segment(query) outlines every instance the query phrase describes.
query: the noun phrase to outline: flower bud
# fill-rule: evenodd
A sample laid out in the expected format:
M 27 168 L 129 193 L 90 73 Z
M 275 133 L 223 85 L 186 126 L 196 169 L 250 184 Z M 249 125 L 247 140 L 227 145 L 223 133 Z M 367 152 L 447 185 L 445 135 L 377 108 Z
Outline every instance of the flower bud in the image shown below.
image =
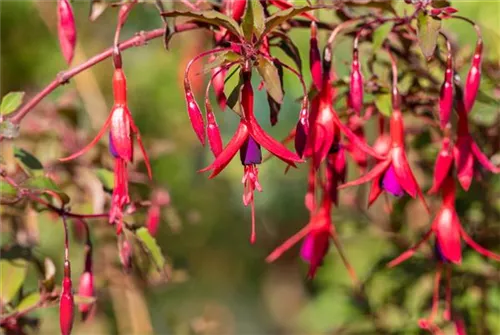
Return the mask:
M 301 109 L 299 120 L 296 126 L 295 137 L 295 149 L 298 156 L 302 158 L 304 153 L 305 148 L 307 143 L 307 137 L 309 128 L 308 119 L 308 113 L 307 106 Z
M 311 26 L 310 49 L 309 51 L 310 69 L 313 83 L 318 91 L 322 89 L 322 68 L 320 52 L 318 47 L 317 34 L 317 30 L 316 23 L 312 21 Z
M 452 59 L 451 54 L 448 54 L 446 70 L 445 71 L 445 78 L 441 88 L 440 94 L 439 105 L 439 109 L 440 125 L 443 130 L 449 122 L 453 106 L 453 76 Z
M 59 309 L 60 327 L 62 335 L 69 335 L 72 329 L 74 316 L 74 302 L 72 290 L 72 286 L 70 270 L 70 263 L 66 259 L 64 266 L 64 276 L 62 284 L 62 290 L 60 298 Z
M 214 156 L 216 157 L 221 153 L 223 149 L 223 145 L 221 136 L 220 131 L 213 112 L 208 99 L 206 99 L 205 108 L 206 108 L 207 124 L 207 134 L 208 138 L 209 146 Z
M 78 295 L 84 297 L 88 297 L 90 298 L 95 296 L 94 287 L 94 277 L 91 271 L 86 271 L 81 275 L 80 280 L 79 286 Z M 88 304 L 79 304 L 79 310 L 82 314 L 82 319 L 85 320 L 94 305 L 92 302 Z
M 187 105 L 188 113 L 189 118 L 192 126 L 201 144 L 204 145 L 205 143 L 205 129 L 203 117 L 200 109 L 194 97 L 189 84 L 185 81 L 185 97 Z
M 159 205 L 153 204 L 153 205 L 149 207 L 147 215 L 146 224 L 147 228 L 149 232 L 152 236 L 155 236 L 157 232 L 160 220 L 160 217 L 161 209 Z
M 479 89 L 481 76 L 481 63 L 482 57 L 483 45 L 482 38 L 477 41 L 475 52 L 473 58 L 471 67 L 468 73 L 465 86 L 464 98 L 464 102 L 466 113 L 470 112 L 474 104 Z
M 358 57 L 358 51 L 356 48 L 353 53 L 353 60 L 351 68 L 350 80 L 349 101 L 350 106 L 355 112 L 358 116 L 360 114 L 363 104 L 363 79 L 362 74 L 360 70 L 360 65 Z
M 74 16 L 72 8 L 68 0 L 58 0 L 57 7 L 57 16 L 58 36 L 61 50 L 65 59 L 69 65 L 73 59 L 76 42 L 76 29 Z
M 120 243 L 119 248 L 119 252 L 120 260 L 125 271 L 128 272 L 131 270 L 132 262 L 132 249 L 130 243 L 125 239 Z

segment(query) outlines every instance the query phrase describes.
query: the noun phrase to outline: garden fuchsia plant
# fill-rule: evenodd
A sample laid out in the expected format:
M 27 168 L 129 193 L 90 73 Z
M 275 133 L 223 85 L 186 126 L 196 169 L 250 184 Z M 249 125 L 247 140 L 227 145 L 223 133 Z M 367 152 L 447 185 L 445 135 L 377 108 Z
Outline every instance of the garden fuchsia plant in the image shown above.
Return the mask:
M 213 48 L 202 52 L 187 62 L 182 83 L 188 117 L 197 139 L 204 146 L 207 141 L 214 160 L 198 172 L 210 172 L 209 179 L 222 173 L 238 153 L 243 167 L 243 205 L 251 207 L 251 244 L 256 242 L 255 190 L 262 192 L 267 187 L 259 179 L 259 170 L 265 169 L 262 148 L 286 164 L 286 171 L 309 164 L 305 204 L 310 219 L 304 227 L 269 254 L 265 261 L 272 263 L 301 240 L 300 256 L 308 265 L 307 277 L 314 278 L 328 253 L 332 240 L 357 290 L 362 290 L 363 278 L 358 277 L 344 250 L 332 216 L 335 206 L 343 206 L 338 191 L 371 182 L 368 200 L 368 207 L 383 193 L 399 198 L 406 195 L 418 199 L 434 220 L 421 240 L 387 265 L 393 267 L 412 257 L 419 248 L 434 235 L 437 266 L 430 317 L 419 321 L 419 327 L 440 335 L 442 323 L 436 321 L 439 304 L 439 291 L 442 272 L 446 269 L 447 279 L 444 319 L 455 323 L 459 335 L 465 333 L 463 321 L 453 314 L 451 298 L 451 264 L 460 265 L 462 258 L 462 240 L 485 257 L 500 261 L 500 255 L 477 244 L 460 222 L 457 207 L 457 182 L 466 193 L 483 168 L 498 175 L 500 168 L 490 161 L 472 137 L 469 116 L 479 95 L 483 60 L 483 41 L 479 27 L 467 18 L 455 15 L 456 9 L 450 6 L 436 7 L 428 0 L 413 1 L 411 14 L 398 15 L 395 11 L 371 11 L 367 14 L 355 16 L 349 10 L 350 2 L 299 6 L 285 0 L 224 0 L 220 3 L 182 0 L 177 4 L 189 10 L 165 10 L 157 3 L 166 27 L 142 33 L 120 43 L 120 34 L 130 12 L 139 7 L 140 2 L 134 0 L 114 3 L 118 8 L 118 20 L 112 47 L 82 64 L 63 72 L 48 86 L 12 113 L 2 115 L 2 140 L 15 136 L 4 130 L 18 127 L 25 116 L 47 95 L 77 74 L 111 56 L 114 68 L 112 82 L 114 103 L 109 115 L 94 139 L 82 149 L 59 160 L 65 162 L 77 159 L 96 145 L 109 130 L 108 149 L 114 164 L 109 211 L 97 214 L 76 214 L 68 207 L 69 198 L 48 174 L 36 177 L 28 172 L 19 177 L 2 166 L 0 172 L 7 189 L 5 204 L 13 206 L 24 199 L 62 218 L 65 232 L 64 276 L 61 287 L 43 282 L 39 301 L 32 309 L 58 302 L 61 334 L 71 334 L 76 300 L 81 300 L 78 309 L 85 321 L 95 313 L 96 284 L 92 257 L 94 252 L 87 220 L 104 218 L 116 228 L 120 262 L 125 270 L 130 271 L 137 244 L 146 251 L 159 271 L 163 273 L 164 261 L 154 239 L 161 221 L 161 207 L 169 205 L 169 197 L 165 190 L 155 190 L 150 201 L 133 201 L 129 187 L 129 170 L 134 160 L 134 136 L 142 153 L 148 178 L 153 178 L 149 157 L 129 107 L 127 85 L 122 62 L 121 51 L 163 36 L 167 47 L 172 36 L 192 29 L 208 29 L 213 35 Z M 413 162 L 410 129 L 422 118 L 429 125 L 435 138 L 440 138 L 441 147 L 435 160 L 433 180 L 428 195 L 441 194 L 441 204 L 438 210 L 429 205 L 422 190 L 428 187 L 415 171 L 417 164 Z M 290 72 L 300 83 L 302 91 L 294 120 L 298 120 L 285 141 L 278 141 L 259 118 L 253 88 L 265 89 L 269 106 L 271 127 L 277 124 L 284 100 L 284 72 Z M 440 26 L 441 20 L 461 20 L 472 24 L 478 36 L 469 72 L 462 89 L 454 59 L 456 44 Z M 73 220 L 85 228 L 84 268 L 78 283 L 78 295 L 73 294 L 69 256 L 67 220 Z M 75 18 L 69 0 L 59 0 L 57 4 L 58 34 L 61 51 L 68 65 L 72 61 L 76 40 Z M 347 79 L 339 78 L 335 72 L 334 55 L 337 36 L 354 31 L 350 72 Z M 16 311 L 10 300 L 2 303 L 0 326 L 10 333 L 24 333 L 25 315 L 32 310 Z M 310 29 L 309 53 L 310 89 L 308 89 L 299 50 L 288 33 L 295 28 Z M 199 104 L 190 77 L 194 65 L 205 57 L 211 60 L 203 72 L 210 73 L 204 96 L 204 114 Z M 225 147 L 216 117 L 232 117 L 213 109 L 210 96 L 212 86 L 219 111 L 232 110 L 240 122 Z M 410 56 L 410 46 L 419 43 L 425 59 L 434 58 L 442 69 L 442 82 Z M 375 54 L 382 47 L 388 59 L 380 62 L 379 55 L 369 60 L 366 67 L 371 76 L 366 75 L 361 38 L 370 41 L 371 34 Z M 146 220 L 140 227 L 127 222 L 126 216 L 134 214 L 142 207 L 147 207 Z M 333 10 L 343 18 L 341 23 L 322 22 L 317 12 Z M 402 76 L 416 72 L 412 88 L 400 91 Z M 370 146 L 367 127 L 374 118 L 379 137 Z M 378 78 L 373 67 L 374 62 L 391 72 L 390 78 Z M 348 164 L 355 164 L 361 173 L 359 179 L 347 178 Z M 445 60 L 440 56 L 438 38 L 441 34 L 445 40 Z M 226 95 L 227 81 L 234 75 L 239 83 Z M 281 59 L 276 56 L 275 47 L 280 47 L 290 59 Z M 428 92 L 429 103 L 422 102 L 418 90 Z M 418 82 L 417 74 L 430 82 L 427 88 Z M 184 24 L 174 24 L 177 17 L 190 18 Z M 373 36 L 385 26 L 389 28 L 385 35 Z M 391 35 L 397 35 L 402 44 L 393 43 Z M 285 145 L 294 141 L 295 153 Z

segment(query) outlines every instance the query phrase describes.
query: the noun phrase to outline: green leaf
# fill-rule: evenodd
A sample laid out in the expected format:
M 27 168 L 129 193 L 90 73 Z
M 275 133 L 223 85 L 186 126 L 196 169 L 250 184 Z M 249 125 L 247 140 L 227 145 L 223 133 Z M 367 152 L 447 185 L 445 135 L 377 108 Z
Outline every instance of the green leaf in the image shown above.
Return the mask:
M 261 35 L 265 35 L 272 31 L 273 29 L 282 23 L 292 18 L 297 15 L 316 9 L 323 8 L 323 6 L 304 6 L 300 7 L 293 7 L 276 13 L 267 18 L 265 22 L 265 28 Z
M 254 32 L 258 38 L 261 36 L 265 29 L 265 17 L 264 10 L 262 6 L 260 1 L 249 1 L 252 5 L 253 9 L 254 25 Z
M 377 94 L 375 97 L 375 104 L 380 113 L 388 117 L 391 115 L 392 111 L 392 105 L 391 94 L 387 93 L 383 93 L 385 94 Z
M 299 49 L 297 47 L 290 39 L 282 39 L 279 44 L 278 47 L 282 49 L 284 53 L 292 59 L 295 63 L 300 73 L 302 73 L 302 63 Z
M 95 170 L 96 175 L 100 181 L 103 185 L 104 189 L 108 191 L 112 191 L 114 187 L 114 174 L 113 172 L 103 168 L 101 168 Z
M 237 61 L 239 58 L 240 60 L 240 55 L 232 51 L 227 51 L 219 53 L 214 60 L 205 65 L 203 69 L 203 74 L 205 74 L 216 68 L 221 66 L 225 64 L 225 63 Z
M 22 300 L 16 308 L 17 313 L 21 313 L 37 305 L 40 300 L 41 296 L 39 292 L 32 292 L 23 298 Z
M 430 59 L 433 55 L 435 50 L 439 33 L 441 26 L 441 20 L 433 17 L 424 13 L 425 12 L 420 12 L 418 16 L 417 24 L 419 44 L 422 51 L 426 59 Z
M 237 114 L 241 116 L 242 115 L 238 102 L 240 98 L 241 90 L 243 83 L 240 76 L 240 78 L 238 82 L 229 95 L 227 101 L 227 106 Z
M 6 197 L 15 197 L 17 194 L 17 190 L 13 186 L 8 183 L 4 181 L 0 181 L 0 196 L 1 198 Z
M 372 52 L 375 54 L 380 48 L 390 32 L 391 32 L 393 26 L 393 22 L 386 22 L 380 26 L 374 31 L 373 36 Z
M 243 32 L 235 20 L 221 13 L 214 10 L 209 10 L 200 12 L 192 11 L 179 11 L 175 10 L 162 13 L 161 15 L 165 17 L 188 17 L 193 18 L 197 21 L 206 23 L 217 26 L 221 26 L 231 31 L 234 35 L 241 36 L 243 35 Z
M 15 296 L 21 287 L 23 283 L 27 273 L 28 268 L 28 264 L 26 260 L 22 259 L 16 259 L 8 260 L 2 259 L 0 262 L 0 299 L 3 304 L 9 303 Z
M 29 170 L 43 170 L 43 166 L 39 160 L 34 156 L 32 154 L 21 148 L 15 147 L 14 150 L 14 154 L 16 158 L 20 160 L 23 165 Z
M 160 248 L 157 244 L 156 240 L 150 234 L 147 228 L 141 227 L 135 232 L 137 237 L 142 243 L 143 247 L 145 247 L 151 256 L 156 265 L 159 270 L 163 269 L 165 262 L 164 256 L 163 256 Z
M 24 92 L 10 92 L 5 95 L 2 99 L 0 106 L 0 114 L 4 116 L 9 114 L 13 112 L 21 105 L 23 98 L 25 94 Z
M 61 191 L 59 187 L 57 186 L 53 180 L 48 177 L 42 176 L 37 176 L 27 180 L 21 185 L 31 190 L 42 191 L 40 192 L 46 193 L 52 196 L 56 196 L 63 204 L 67 204 L 70 200 L 69 196 L 65 193 Z
M 74 295 L 74 302 L 76 305 L 87 304 L 91 304 L 96 302 L 96 297 L 91 297 L 78 295 Z
M 283 91 L 281 86 L 280 77 L 277 69 L 272 62 L 265 58 L 259 55 L 257 69 L 264 82 L 267 91 L 276 102 L 280 104 L 283 102 Z
M 247 41 L 251 41 L 252 39 L 254 27 L 254 22 L 253 7 L 251 3 L 253 1 L 246 1 L 246 7 L 244 16 L 242 20 L 241 27 L 243 31 L 244 36 Z

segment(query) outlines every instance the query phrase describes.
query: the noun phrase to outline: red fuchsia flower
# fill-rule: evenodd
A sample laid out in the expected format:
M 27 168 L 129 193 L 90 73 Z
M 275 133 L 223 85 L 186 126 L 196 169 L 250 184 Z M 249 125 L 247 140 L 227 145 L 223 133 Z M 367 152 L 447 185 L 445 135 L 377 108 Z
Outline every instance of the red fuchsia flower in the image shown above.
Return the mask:
M 458 121 L 456 146 L 455 144 L 454 151 L 455 164 L 457 171 L 458 179 L 463 189 L 468 191 L 474 175 L 474 166 L 475 160 L 486 169 L 496 174 L 500 173 L 500 168 L 495 166 L 486 156 L 472 138 L 469 131 L 468 124 L 467 114 L 462 97 L 460 88 L 457 86 L 457 111 L 459 116 Z
M 245 186 L 243 201 L 245 205 L 251 204 L 252 210 L 252 227 L 251 242 L 255 242 L 255 224 L 254 203 L 253 193 L 255 189 L 262 191 L 258 179 L 258 170 L 256 166 L 262 162 L 260 147 L 261 146 L 268 150 L 272 154 L 290 165 L 295 166 L 295 163 L 301 161 L 297 155 L 291 152 L 279 142 L 274 139 L 265 132 L 258 123 L 254 114 L 254 102 L 253 91 L 251 83 L 251 71 L 243 71 L 242 103 L 242 107 L 244 115 L 241 119 L 237 130 L 235 134 L 224 149 L 209 166 L 201 170 L 201 172 L 212 171 L 209 178 L 213 178 L 219 174 L 229 163 L 239 150 L 242 163 L 244 166 L 244 176 L 242 181 Z
M 358 115 L 360 115 L 363 105 L 363 93 L 364 87 L 363 78 L 360 65 L 358 53 L 358 49 L 354 47 L 353 54 L 353 59 L 351 67 L 350 80 L 350 86 L 348 98 L 348 104 L 354 111 Z
M 450 138 L 451 127 L 449 124 L 444 131 L 444 136 L 441 143 L 441 148 L 436 159 L 435 164 L 433 178 L 433 183 L 431 188 L 428 192 L 428 194 L 434 194 L 438 192 L 441 188 L 442 184 L 446 178 L 450 173 L 451 168 L 454 160 L 453 155 L 453 145 Z
M 468 114 L 471 111 L 475 101 L 479 89 L 481 77 L 481 59 L 482 61 L 483 44 L 482 39 L 479 35 L 472 61 L 472 64 L 467 77 L 465 87 L 464 98 L 464 102 L 465 110 Z
M 407 259 L 413 256 L 417 249 L 435 233 L 436 238 L 437 250 L 439 250 L 440 258 L 448 262 L 456 264 L 460 264 L 462 259 L 461 238 L 470 246 L 479 253 L 489 258 L 500 261 L 500 255 L 494 253 L 478 245 L 466 232 L 461 225 L 455 207 L 455 196 L 456 190 L 455 183 L 451 174 L 443 181 L 442 190 L 442 197 L 443 201 L 441 207 L 432 224 L 431 228 L 415 246 L 405 252 L 389 263 L 390 267 L 396 266 Z
M 478 245 L 465 231 L 461 225 L 455 207 L 455 195 L 456 191 L 455 182 L 451 173 L 443 180 L 442 189 L 442 205 L 433 222 L 431 228 L 417 244 L 410 249 L 406 251 L 388 264 L 389 267 L 393 267 L 410 258 L 422 244 L 431 238 L 434 233 L 435 237 L 435 254 L 436 258 L 439 262 L 434 285 L 434 295 L 431 315 L 426 319 L 419 320 L 420 327 L 431 331 L 437 327 L 432 323 L 437 313 L 439 300 L 439 293 L 440 279 L 443 265 L 451 263 L 460 265 L 462 258 L 462 250 L 461 243 L 462 239 L 475 250 L 481 254 L 500 262 L 500 255 L 494 253 Z M 444 313 L 445 319 L 450 320 L 451 316 L 451 300 L 452 300 L 450 283 L 451 279 L 451 267 L 448 267 L 447 272 L 446 307 Z
M 323 76 L 322 72 L 321 57 L 317 39 L 317 27 L 315 22 L 313 21 L 311 25 L 310 48 L 309 53 L 310 69 L 311 73 L 312 81 L 317 90 L 321 90 L 322 86 L 322 80 Z
M 133 135 L 135 135 L 144 158 L 149 178 L 152 179 L 152 174 L 149 159 L 142 142 L 139 131 L 133 120 L 132 116 L 127 106 L 126 83 L 126 79 L 122 68 L 116 68 L 113 77 L 114 105 L 107 120 L 94 139 L 85 147 L 79 151 L 65 158 L 60 159 L 60 161 L 66 161 L 74 159 L 85 153 L 98 142 L 109 127 L 109 151 L 115 160 L 114 165 L 114 186 L 112 198 L 112 205 L 110 210 L 109 223 L 117 222 L 116 228 L 119 235 L 122 230 L 122 224 L 123 210 L 124 206 L 130 202 L 128 190 L 128 179 L 127 164 L 133 161 Z
M 419 197 L 426 210 L 429 211 L 428 207 L 421 190 L 413 174 L 407 159 L 405 151 L 404 136 L 404 128 L 403 117 L 400 109 L 399 94 L 397 87 L 397 70 L 396 65 L 393 60 L 393 79 L 392 98 L 393 110 L 390 119 L 390 128 L 391 146 L 387 156 L 380 161 L 375 167 L 366 174 L 358 179 L 342 185 L 338 188 L 344 188 L 362 184 L 371 180 L 372 182 L 369 198 L 369 206 L 373 203 L 383 191 L 385 191 L 395 196 L 400 197 L 407 193 L 413 198 Z
M 311 211 L 310 220 L 306 226 L 275 249 L 266 259 L 267 262 L 273 262 L 289 249 L 303 239 L 303 241 L 300 253 L 301 257 L 309 264 L 308 277 L 313 279 L 319 266 L 321 266 L 324 258 L 329 249 L 330 239 L 333 241 L 353 281 L 356 282 L 357 278 L 354 270 L 345 257 L 343 250 L 336 234 L 335 228 L 331 220 L 331 213 L 332 201 L 329 196 L 328 192 L 323 192 L 322 202 L 319 208 L 315 211 Z
M 341 131 L 351 143 L 366 153 L 377 158 L 382 159 L 377 153 L 358 137 L 346 126 L 340 120 L 337 114 L 333 108 L 332 103 L 335 91 L 332 85 L 331 62 L 331 54 L 330 50 L 327 46 L 324 50 L 323 65 L 323 77 L 322 88 L 319 93 L 313 99 L 311 103 L 311 110 L 308 121 L 309 125 L 305 148 L 303 154 L 306 157 L 312 157 L 313 166 L 317 169 L 327 156 L 332 147 L 338 144 L 333 139 L 338 138 Z
M 448 51 L 444 82 L 441 87 L 439 103 L 439 109 L 440 125 L 443 130 L 449 122 L 453 106 L 453 65 L 452 60 L 451 47 L 449 41 L 447 40 Z
M 57 21 L 59 42 L 61 50 L 65 59 L 69 65 L 73 59 L 76 42 L 76 29 L 74 16 L 73 11 L 71 5 L 68 0 L 58 0 L 57 5 Z
M 226 15 L 231 17 L 236 21 L 240 21 L 245 11 L 247 0 L 225 0 L 224 3 L 224 11 Z
M 69 335 L 72 329 L 74 317 L 74 302 L 72 290 L 70 263 L 67 259 L 64 264 L 64 276 L 62 284 L 62 290 L 60 298 L 59 307 L 59 314 L 61 334 L 64 335 Z

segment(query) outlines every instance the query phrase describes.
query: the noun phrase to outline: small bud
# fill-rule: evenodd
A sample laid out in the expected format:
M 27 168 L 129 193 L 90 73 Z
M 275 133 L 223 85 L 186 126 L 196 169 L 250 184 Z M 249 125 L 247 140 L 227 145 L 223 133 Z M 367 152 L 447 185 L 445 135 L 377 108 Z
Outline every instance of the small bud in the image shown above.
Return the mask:
M 59 309 L 60 327 L 62 335 L 69 335 L 72 329 L 74 316 L 74 302 L 72 290 L 71 274 L 70 269 L 70 263 L 66 259 L 64 266 L 64 276 L 62 284 L 62 290 L 60 298 Z
M 207 120 L 207 134 L 208 138 L 209 146 L 214 156 L 216 157 L 221 153 L 223 149 L 223 145 L 221 136 L 220 131 L 210 104 L 209 99 L 206 99 L 205 104 Z
M 76 29 L 74 16 L 72 8 L 68 0 L 58 0 L 57 6 L 58 34 L 60 46 L 62 52 L 65 59 L 69 65 L 73 59 L 76 42 Z
M 363 104 L 363 79 L 362 74 L 360 70 L 360 65 L 358 57 L 358 51 L 356 48 L 353 53 L 353 60 L 351 68 L 350 81 L 349 99 L 350 105 L 357 115 L 360 115 Z
M 449 121 L 453 106 L 453 77 L 452 58 L 450 53 L 447 59 L 447 64 L 445 72 L 445 78 L 441 88 L 440 94 L 439 105 L 439 112 L 441 128 L 444 129 Z
M 312 21 L 311 25 L 310 48 L 309 52 L 310 68 L 313 83 L 318 91 L 321 90 L 322 84 L 322 67 L 321 60 L 320 51 L 318 47 L 317 34 L 317 30 L 316 23 Z
M 95 297 L 94 286 L 94 277 L 92 272 L 86 271 L 81 275 L 80 280 L 79 286 L 78 295 L 84 297 Z M 79 310 L 82 314 L 82 320 L 86 320 L 91 310 L 94 305 L 92 302 L 88 304 L 81 304 L 78 306 Z
M 205 146 L 205 129 L 203 117 L 200 109 L 194 97 L 189 84 L 185 81 L 185 97 L 187 105 L 188 115 L 192 126 L 201 144 Z
M 157 232 L 160 220 L 161 209 L 159 205 L 154 204 L 149 207 L 147 215 L 146 224 L 147 228 L 149 232 L 152 236 L 155 236 Z
M 308 119 L 308 112 L 307 108 L 303 108 L 300 113 L 299 121 L 296 126 L 295 137 L 295 149 L 298 156 L 302 158 L 303 156 L 307 141 L 307 137 L 309 128 Z
M 472 64 L 467 77 L 465 87 L 464 97 L 464 101 L 465 109 L 467 113 L 471 111 L 475 101 L 479 89 L 481 77 L 481 63 L 482 57 L 483 45 L 482 38 L 477 41 L 475 52 L 472 60 Z
M 131 270 L 132 262 L 132 251 L 131 246 L 127 239 L 125 239 L 120 243 L 119 248 L 119 252 L 120 260 L 125 271 L 128 272 Z

